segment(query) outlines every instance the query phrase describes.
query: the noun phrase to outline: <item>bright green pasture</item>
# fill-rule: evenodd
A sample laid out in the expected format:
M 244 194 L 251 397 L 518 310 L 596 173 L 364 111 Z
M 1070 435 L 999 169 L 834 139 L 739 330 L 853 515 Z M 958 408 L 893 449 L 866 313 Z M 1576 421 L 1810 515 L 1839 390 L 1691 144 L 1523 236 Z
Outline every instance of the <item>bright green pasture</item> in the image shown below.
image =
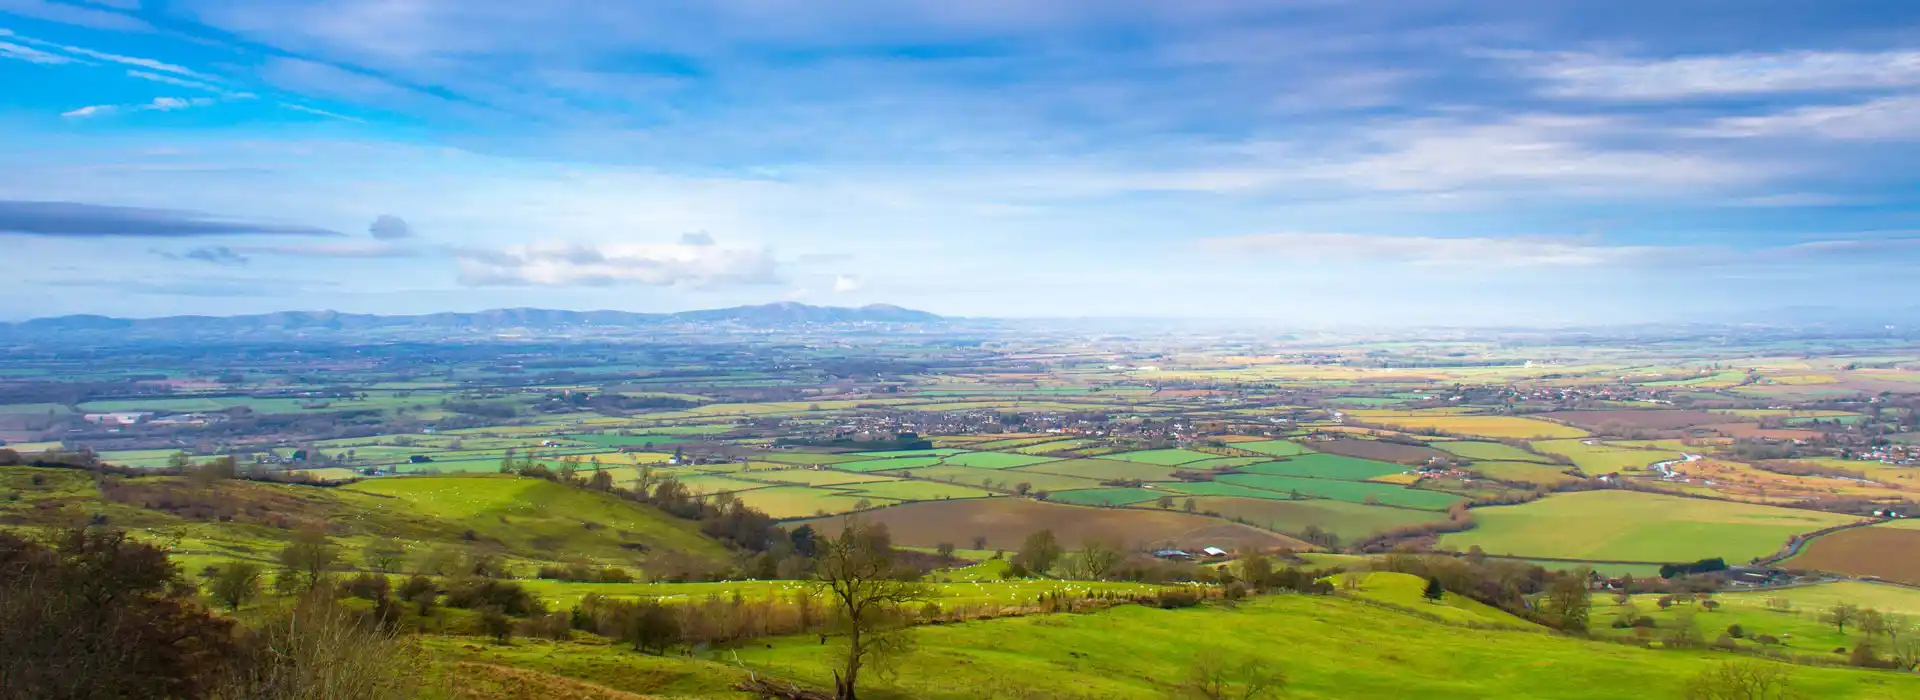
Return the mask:
M 1210 496 L 1234 496 L 1263 499 L 1288 500 L 1292 498 L 1290 494 L 1217 481 L 1183 482 L 1157 482 L 1152 485 L 1157 489 L 1185 495 Z
M 1650 650 L 1521 630 L 1468 629 L 1335 597 L 1263 596 L 1235 606 L 1171 610 L 1128 605 L 1092 615 L 1054 615 L 972 622 L 923 628 L 918 635 L 918 652 L 905 659 L 894 681 L 877 684 L 874 695 L 935 699 L 1014 697 L 1160 699 L 1188 672 L 1197 657 L 1264 659 L 1289 677 L 1287 697 L 1315 700 L 1362 698 L 1555 698 L 1561 700 L 1615 700 L 1625 687 L 1647 697 L 1680 697 L 1685 680 L 1725 659 L 1712 653 Z M 1794 668 L 1795 685 L 1811 697 L 1878 699 L 1920 693 L 1920 680 L 1887 673 L 1835 668 Z M 830 687 L 835 647 L 798 637 L 738 651 L 741 662 L 759 671 Z
M 836 469 L 855 472 L 886 471 L 911 469 L 936 465 L 942 463 L 944 457 L 934 456 L 921 456 L 919 457 L 906 457 L 891 459 L 872 459 L 853 462 L 845 462 L 832 465 Z
M 1182 470 L 1195 471 L 1213 471 L 1230 469 L 1272 460 L 1264 457 L 1226 457 L 1210 459 L 1187 463 L 1179 466 Z
M 1125 505 L 1156 500 L 1165 493 L 1143 488 L 1103 488 L 1052 493 L 1050 501 L 1080 505 L 1106 506 Z
M 1290 533 L 1301 533 L 1309 526 L 1316 526 L 1345 540 L 1357 540 L 1388 529 L 1444 520 L 1444 515 L 1431 511 L 1370 505 L 1326 499 L 1289 501 L 1265 499 L 1208 496 L 1194 499 L 1198 510 L 1202 512 L 1212 512 L 1265 529 Z
M 1269 440 L 1265 441 L 1232 443 L 1232 448 L 1247 450 L 1273 456 L 1289 456 L 1306 454 L 1312 451 L 1297 443 L 1285 440 Z
M 1104 458 L 1166 466 L 1174 466 L 1219 457 L 1217 455 L 1182 449 L 1162 449 L 1109 454 Z
M 1258 474 L 1227 474 L 1215 478 L 1220 481 L 1287 493 L 1296 491 L 1305 495 L 1364 504 L 1370 496 L 1381 504 L 1428 510 L 1442 510 L 1465 499 L 1450 494 L 1410 489 L 1394 485 L 1326 479 Z
M 836 489 L 850 495 L 906 501 L 975 498 L 995 496 L 999 494 L 981 489 L 940 482 L 913 480 L 894 480 L 883 482 L 849 485 Z
M 1560 455 L 1568 458 L 1585 473 L 1592 476 L 1622 471 L 1636 471 L 1645 469 L 1654 463 L 1682 459 L 1683 454 L 1661 450 L 1634 449 L 1602 444 L 1589 444 L 1579 439 L 1537 441 L 1530 443 L 1533 448 L 1543 453 Z
M 893 478 L 873 474 L 857 473 L 829 470 L 797 469 L 780 469 L 778 470 L 757 470 L 734 473 L 734 478 L 755 481 L 816 486 L 832 486 L 893 480 Z
M 1539 626 L 1498 609 L 1454 593 L 1445 593 L 1439 602 L 1428 601 L 1424 596 L 1426 580 L 1416 575 L 1394 572 L 1371 572 L 1360 574 L 1359 589 L 1352 593 L 1362 598 L 1415 608 L 1455 623 L 1466 624 L 1493 625 L 1515 629 L 1540 630 Z
M 912 477 L 970 485 L 984 485 L 990 481 L 994 488 L 1010 488 L 1019 483 L 1028 483 L 1033 490 L 1044 491 L 1097 488 L 1101 485 L 1100 480 L 1091 478 L 1059 475 L 1034 471 L 987 469 L 943 465 L 916 469 L 908 472 Z
M 1853 521 L 1855 517 L 1812 511 L 1620 490 L 1603 490 L 1554 494 L 1527 504 L 1474 509 L 1477 526 L 1469 531 L 1444 535 L 1440 544 L 1464 550 L 1477 545 L 1488 554 L 1657 563 L 1684 562 L 1720 556 L 1733 564 L 1775 552 L 1793 535 Z
M 1455 455 L 1473 460 L 1551 462 L 1551 459 L 1504 443 L 1473 441 L 1445 441 L 1432 444 L 1436 448 Z
M 1105 459 L 1072 459 L 1007 470 L 1011 472 L 1037 472 L 1091 478 L 1099 480 L 1123 480 L 1164 481 L 1171 480 L 1176 467 Z
M 1332 454 L 1305 454 L 1282 461 L 1272 461 L 1241 467 L 1240 471 L 1253 474 L 1264 474 L 1282 476 L 1300 476 L 1359 481 L 1387 475 L 1405 472 L 1408 468 L 1400 465 Z
M 933 456 L 942 457 L 961 454 L 968 451 L 955 448 L 933 448 L 929 449 L 858 452 L 854 455 L 871 458 L 900 458 Z
M 1002 469 L 1039 464 L 1056 460 L 1048 457 L 996 452 L 973 452 L 964 454 L 957 454 L 947 457 L 943 464 L 956 466 L 995 469 Z
M 1504 481 L 1540 485 L 1550 485 L 1576 480 L 1573 476 L 1566 473 L 1566 467 L 1523 461 L 1483 461 L 1473 463 L 1469 469 L 1490 478 Z
M 853 511 L 865 500 L 870 507 L 880 507 L 893 504 L 894 500 L 867 496 L 853 495 L 820 488 L 801 486 L 774 486 L 738 492 L 734 495 L 747 505 L 780 519 L 807 517 Z

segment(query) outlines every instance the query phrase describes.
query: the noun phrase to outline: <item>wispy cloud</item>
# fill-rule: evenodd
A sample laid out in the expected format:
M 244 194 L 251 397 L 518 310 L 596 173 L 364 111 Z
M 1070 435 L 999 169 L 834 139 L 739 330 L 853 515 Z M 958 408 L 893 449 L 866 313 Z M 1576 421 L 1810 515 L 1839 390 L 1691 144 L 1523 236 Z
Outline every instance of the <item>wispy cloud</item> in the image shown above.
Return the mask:
M 1721 118 L 1700 131 L 1703 135 L 1723 137 L 1797 136 L 1852 141 L 1891 141 L 1920 139 L 1920 97 L 1902 96 L 1877 99 L 1855 104 L 1803 106 L 1765 115 Z
M 140 70 L 130 70 L 125 74 L 130 77 L 192 89 L 200 90 L 230 98 L 240 99 L 253 98 L 253 93 L 235 91 L 218 85 Z
M 1364 261 L 1472 267 L 1590 267 L 1648 260 L 1672 253 L 1673 249 L 1657 246 L 1619 246 L 1574 239 L 1545 237 L 1457 237 L 1370 235 L 1346 233 L 1286 232 L 1202 239 L 1202 248 L 1216 253 L 1273 255 L 1302 261 Z
M 299 112 L 346 121 L 358 123 L 365 123 L 364 119 L 340 114 L 319 109 L 296 104 L 282 102 L 278 103 L 280 107 Z
M 114 105 L 89 105 L 61 113 L 61 117 L 72 118 L 87 118 L 107 115 L 117 111 L 118 107 Z
M 604 286 L 626 284 L 699 288 L 746 284 L 770 284 L 778 281 L 777 264 L 773 256 L 763 248 L 722 246 L 709 240 L 705 242 L 681 242 L 669 244 L 630 244 L 542 243 L 513 246 L 497 251 L 467 250 L 457 251 L 460 283 L 472 286 Z
M 0 0 L 0 11 L 42 20 L 99 29 L 125 31 L 143 31 L 153 29 L 145 21 L 120 12 L 45 0 Z
M 338 232 L 306 226 L 225 220 L 200 212 L 101 205 L 71 202 L 17 201 L 0 201 L 0 233 L 79 238 L 121 237 L 176 238 L 201 236 L 260 235 L 339 236 Z
M 192 98 L 156 97 L 147 103 L 135 105 L 97 105 L 87 106 L 64 112 L 61 116 L 69 118 L 85 118 L 105 116 L 124 111 L 154 111 L 167 112 L 211 105 L 215 103 L 214 99 L 199 97 Z
M 0 57 L 45 65 L 53 65 L 75 63 L 74 59 L 15 43 L 0 41 Z
M 1533 64 L 1530 72 L 1547 82 L 1548 95 L 1579 98 L 1645 100 L 1920 86 L 1920 51 L 1856 52 L 1801 51 L 1777 53 L 1743 53 L 1665 58 L 1629 58 L 1584 54 L 1545 55 L 1530 53 L 1512 54 L 1513 58 Z

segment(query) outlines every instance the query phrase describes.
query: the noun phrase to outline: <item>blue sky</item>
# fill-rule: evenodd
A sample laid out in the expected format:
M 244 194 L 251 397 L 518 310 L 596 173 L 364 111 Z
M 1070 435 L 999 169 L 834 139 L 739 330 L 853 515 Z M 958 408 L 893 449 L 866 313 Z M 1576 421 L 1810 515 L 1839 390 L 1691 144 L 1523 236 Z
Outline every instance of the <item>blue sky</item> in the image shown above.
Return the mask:
M 0 0 L 0 241 L 12 265 L 0 319 L 87 312 L 130 316 L 316 309 L 401 313 L 525 306 L 659 311 L 788 300 L 840 305 L 887 302 L 964 316 L 1227 316 L 1302 324 L 1510 324 L 1750 319 L 1780 307 L 1914 308 L 1920 276 L 1920 5 L 1880 0 L 1446 1 L 827 0 L 545 0 Z

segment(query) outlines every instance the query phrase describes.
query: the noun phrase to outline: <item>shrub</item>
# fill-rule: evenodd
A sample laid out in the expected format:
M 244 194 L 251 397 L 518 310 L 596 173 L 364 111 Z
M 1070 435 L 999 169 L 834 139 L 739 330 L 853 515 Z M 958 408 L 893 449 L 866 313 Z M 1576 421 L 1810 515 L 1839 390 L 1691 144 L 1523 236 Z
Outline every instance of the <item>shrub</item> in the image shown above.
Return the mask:
M 446 604 L 451 607 L 469 609 L 489 609 L 500 614 L 521 616 L 544 613 L 544 606 L 518 583 L 482 578 L 471 578 L 450 586 L 446 594 Z
M 355 597 L 371 601 L 387 600 L 390 596 L 391 590 L 391 583 L 385 575 L 364 572 L 342 581 L 339 586 L 340 593 L 344 596 Z

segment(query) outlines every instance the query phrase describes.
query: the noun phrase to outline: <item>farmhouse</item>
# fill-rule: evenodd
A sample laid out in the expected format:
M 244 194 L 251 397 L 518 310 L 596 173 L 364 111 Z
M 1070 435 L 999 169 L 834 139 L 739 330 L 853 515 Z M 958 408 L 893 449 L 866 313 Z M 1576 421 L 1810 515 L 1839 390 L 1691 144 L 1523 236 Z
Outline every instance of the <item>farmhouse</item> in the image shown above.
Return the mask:
M 1740 566 L 1727 569 L 1723 575 L 1728 584 L 1735 587 L 1758 587 L 1784 584 L 1791 581 L 1793 576 L 1782 570 L 1768 567 L 1760 567 Z

